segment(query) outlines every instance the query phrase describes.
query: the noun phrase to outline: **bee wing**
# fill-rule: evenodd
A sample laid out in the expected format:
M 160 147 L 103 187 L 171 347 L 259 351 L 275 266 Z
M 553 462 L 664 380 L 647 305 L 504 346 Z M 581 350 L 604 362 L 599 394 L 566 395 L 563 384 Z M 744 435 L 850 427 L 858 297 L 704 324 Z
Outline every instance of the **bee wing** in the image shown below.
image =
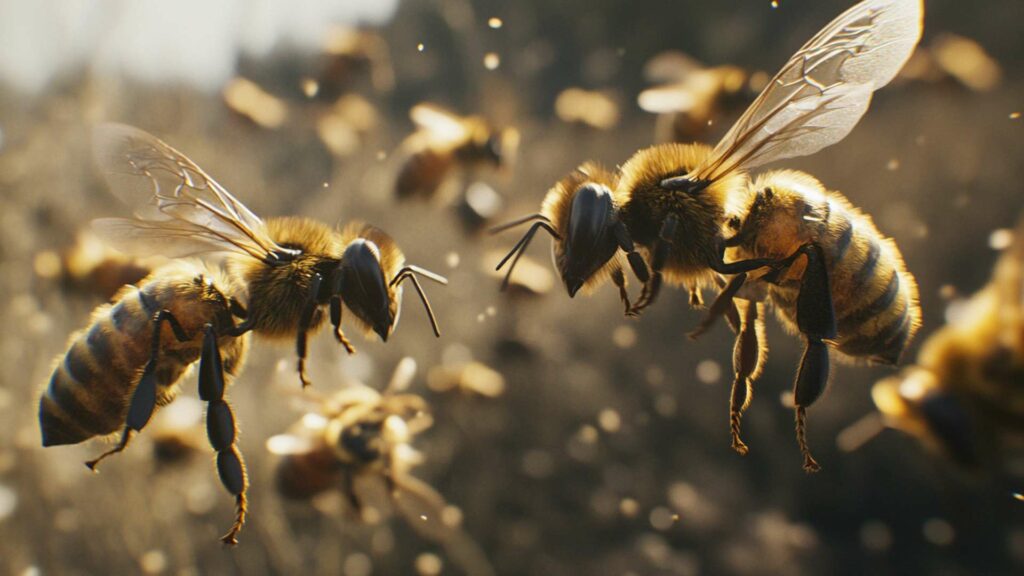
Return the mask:
M 923 8 L 921 0 L 866 0 L 849 9 L 820 31 L 787 62 L 743 115 L 717 145 L 706 163 L 693 171 L 696 179 L 713 181 L 736 169 L 749 168 L 780 159 L 811 154 L 839 141 L 849 133 L 867 109 L 873 91 L 889 83 L 910 56 L 921 35 Z
M 465 137 L 466 133 L 465 125 L 458 116 L 436 105 L 428 103 L 421 103 L 414 106 L 410 111 L 410 117 L 417 126 L 430 132 L 433 137 L 443 142 L 455 141 Z
M 417 368 L 416 360 L 411 357 L 403 357 L 398 363 L 386 388 L 384 394 L 387 395 L 406 391 L 409 387 L 415 375 Z
M 94 221 L 93 228 L 101 235 L 129 254 L 157 254 L 174 257 L 213 252 L 233 252 L 248 255 L 261 260 L 273 260 L 283 249 L 269 237 L 264 222 L 186 156 L 155 137 L 137 128 L 118 124 L 104 124 L 94 130 L 94 153 L 97 164 L 103 170 L 113 192 L 135 210 L 135 218 L 108 218 Z
M 687 112 L 697 106 L 699 99 L 686 83 L 677 83 L 669 85 L 655 87 L 644 90 L 638 95 L 637 102 L 641 109 L 650 113 L 660 114 L 678 112 Z
M 305 436 L 298 436 L 291 434 L 279 434 L 271 437 L 267 440 L 265 445 L 267 450 L 273 454 L 282 456 L 299 455 L 307 454 L 314 451 L 316 445 L 313 438 Z

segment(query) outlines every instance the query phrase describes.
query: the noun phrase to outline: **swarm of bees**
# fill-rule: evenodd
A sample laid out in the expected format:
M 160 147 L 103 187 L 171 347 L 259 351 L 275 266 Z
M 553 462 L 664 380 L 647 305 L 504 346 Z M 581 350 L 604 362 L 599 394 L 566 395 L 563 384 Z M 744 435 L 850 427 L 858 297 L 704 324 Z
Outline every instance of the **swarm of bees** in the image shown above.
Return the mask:
M 495 229 L 499 231 L 532 221 L 530 229 L 498 266 L 499 270 L 511 259 L 506 285 L 518 258 L 541 228 L 553 236 L 555 263 L 570 297 L 609 278 L 618 288 L 627 315 L 637 315 L 654 302 L 664 282 L 688 289 L 695 306 L 704 287 L 721 287 L 721 292 L 694 337 L 706 330 L 715 318 L 724 314 L 737 332 L 730 420 L 733 449 L 748 452 L 740 436 L 740 418 L 750 401 L 752 384 L 762 370 L 767 350 L 763 328 L 765 304 L 771 302 L 784 326 L 802 336 L 806 346 L 794 386 L 796 433 L 805 471 L 820 469 L 806 444 L 805 411 L 823 393 L 829 378 L 830 347 L 842 357 L 894 365 L 921 323 L 916 287 L 895 244 L 879 232 L 869 217 L 809 175 L 791 170 L 772 171 L 751 179 L 747 170 L 773 161 L 811 154 L 844 138 L 867 110 L 873 92 L 890 82 L 910 56 L 921 35 L 923 7 L 921 0 L 864 0 L 836 18 L 795 53 L 714 149 L 701 144 L 663 144 L 638 151 L 614 173 L 586 162 L 549 190 L 540 212 Z M 623 270 L 628 265 L 644 287 L 636 302 L 630 302 Z
M 406 138 L 400 147 L 401 162 L 394 189 L 398 200 L 433 198 L 447 178 L 457 170 L 471 171 L 487 167 L 494 169 L 506 168 L 514 164 L 519 138 L 518 131 L 512 128 L 497 129 L 481 116 L 461 117 L 434 104 L 422 103 L 410 109 L 410 117 L 419 129 Z
M 266 444 L 268 451 L 281 457 L 276 470 L 277 490 L 283 497 L 296 500 L 308 500 L 322 493 L 340 490 L 355 518 L 366 521 L 390 510 L 397 511 L 421 536 L 446 545 L 468 574 L 492 574 L 493 570 L 479 548 L 460 530 L 458 513 L 452 513 L 443 497 L 427 484 L 411 474 L 411 468 L 423 462 L 423 454 L 412 447 L 412 441 L 433 424 L 427 403 L 421 396 L 406 391 L 416 372 L 416 362 L 407 357 L 398 363 L 390 382 L 382 393 L 361 384 L 345 388 L 330 396 L 320 398 L 317 410 L 308 413 L 287 433 L 271 437 Z
M 126 448 L 133 432 L 143 430 L 156 408 L 173 401 L 184 373 L 198 360 L 200 398 L 207 403 L 208 440 L 217 452 L 217 468 L 224 487 L 236 497 L 236 520 L 222 540 L 233 545 L 245 519 L 247 478 L 241 455 L 235 444 L 236 432 L 233 411 L 223 395 L 228 381 L 241 369 L 252 333 L 274 339 L 295 337 L 300 381 L 308 386 L 304 368 L 308 333 L 324 325 L 326 306 L 336 339 L 350 354 L 356 351 L 341 329 L 343 308 L 347 308 L 361 327 L 386 341 L 398 323 L 403 281 L 410 280 L 423 301 L 435 334 L 441 335 L 418 276 L 446 284 L 445 278 L 409 264 L 391 237 L 378 228 L 356 222 L 339 231 L 311 219 L 287 217 L 263 221 L 184 155 L 142 130 L 122 125 L 98 127 L 94 145 L 99 165 L 106 170 L 113 190 L 137 209 L 134 218 L 111 218 L 94 221 L 94 230 L 129 254 L 156 254 L 179 259 L 155 270 L 136 285 L 125 286 L 110 303 L 95 309 L 89 326 L 71 336 L 67 353 L 59 357 L 51 379 L 41 398 L 39 412 L 43 446 L 71 444 L 122 430 L 119 444 L 88 464 L 93 470 L 101 460 Z M 204 256 L 204 260 L 185 260 L 186 256 Z M 217 254 L 225 265 L 215 264 Z
M 998 260 L 989 283 L 963 303 L 954 318 L 925 341 L 918 355 L 917 364 L 904 368 L 899 374 L 878 382 L 872 390 L 873 399 L 888 425 L 911 434 L 931 449 L 947 457 L 965 469 L 978 470 L 982 465 L 999 461 L 1000 453 L 1015 446 L 1018 451 L 1024 440 L 1021 418 L 1024 413 L 1024 296 L 1024 224 L 1023 220 L 1018 226 L 1013 243 Z

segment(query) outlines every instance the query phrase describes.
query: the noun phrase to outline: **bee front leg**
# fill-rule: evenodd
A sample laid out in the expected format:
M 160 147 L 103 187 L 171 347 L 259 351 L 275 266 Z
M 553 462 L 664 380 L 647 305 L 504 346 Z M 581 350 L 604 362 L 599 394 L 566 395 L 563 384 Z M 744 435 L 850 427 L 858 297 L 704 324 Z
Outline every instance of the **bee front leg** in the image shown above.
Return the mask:
M 345 349 L 348 354 L 355 354 L 356 350 L 349 340 L 345 336 L 341 328 L 342 316 L 342 302 L 340 296 L 336 295 L 330 299 L 330 312 L 331 322 L 334 329 L 334 335 L 336 339 Z
M 712 326 L 719 316 L 735 313 L 735 308 L 733 304 L 733 299 L 735 295 L 743 286 L 747 278 L 747 273 L 741 273 L 732 277 L 716 298 L 704 319 L 695 329 L 688 334 L 689 339 L 696 339 L 705 332 Z M 739 323 L 733 323 L 734 327 L 739 325 Z
M 315 312 L 317 307 L 317 299 L 322 280 L 322 276 L 317 272 L 311 280 L 308 292 L 307 300 L 300 316 L 297 332 L 296 351 L 298 356 L 297 369 L 303 389 L 310 384 L 305 375 L 305 361 L 307 354 L 307 335 Z
M 836 322 L 828 274 L 822 249 L 814 243 L 802 246 L 794 256 L 805 255 L 807 262 L 797 301 L 797 326 L 805 338 L 805 349 L 794 386 L 795 420 L 797 441 L 804 458 L 803 468 L 808 472 L 816 472 L 821 468 L 811 455 L 806 440 L 806 408 L 815 402 L 827 385 L 830 369 L 829 353 L 824 340 L 835 338 L 837 333 Z
M 206 420 L 208 437 L 211 445 L 217 453 L 217 470 L 222 483 L 229 492 L 236 497 L 236 518 L 230 530 L 220 539 L 226 544 L 233 545 L 237 544 L 237 535 L 244 524 L 247 510 L 246 492 L 248 481 L 243 459 L 235 443 L 237 432 L 234 415 L 230 406 L 223 396 L 225 388 L 224 372 L 215 330 L 211 324 L 206 324 L 199 370 L 199 397 L 208 403 Z
M 635 246 L 625 225 L 621 220 L 615 222 L 613 229 L 616 241 L 620 248 L 627 254 L 627 258 L 629 265 L 640 282 L 646 284 L 650 277 L 649 271 L 647 266 L 641 255 L 636 251 Z
M 165 309 L 160 311 L 154 316 L 150 358 L 145 367 L 142 375 L 134 390 L 129 404 L 125 427 L 120 440 L 116 446 L 92 460 L 86 462 L 86 466 L 91 470 L 95 471 L 98 464 L 107 457 L 122 451 L 127 447 L 133 431 L 138 432 L 147 424 L 156 406 L 158 382 L 156 376 L 156 371 L 160 349 L 160 339 L 162 326 L 165 321 L 169 323 L 176 338 L 181 343 L 189 340 L 180 324 L 170 311 Z
M 624 306 L 624 314 L 628 316 L 630 315 L 631 305 L 625 282 L 625 276 L 621 269 L 617 268 L 611 272 L 611 279 L 613 283 L 618 289 L 620 298 Z
M 676 233 L 678 221 L 675 215 L 669 215 L 665 220 L 661 228 L 658 239 L 655 243 L 651 265 L 652 274 L 648 282 L 646 282 L 638 300 L 630 312 L 636 316 L 644 309 L 653 304 L 659 294 L 662 282 L 662 270 L 667 261 Z

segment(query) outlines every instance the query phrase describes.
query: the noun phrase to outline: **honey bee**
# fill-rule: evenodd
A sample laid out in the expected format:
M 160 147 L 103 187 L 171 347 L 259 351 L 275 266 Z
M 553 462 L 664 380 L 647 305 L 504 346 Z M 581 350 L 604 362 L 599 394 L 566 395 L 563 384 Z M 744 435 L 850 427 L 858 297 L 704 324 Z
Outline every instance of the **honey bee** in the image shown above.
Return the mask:
M 808 472 L 819 469 L 805 442 L 805 410 L 823 392 L 829 376 L 828 343 L 846 355 L 893 363 L 919 326 L 916 286 L 894 244 L 880 235 L 868 217 L 855 210 L 838 193 L 828 192 L 811 176 L 790 171 L 772 172 L 752 181 L 746 171 L 772 161 L 811 154 L 844 138 L 867 110 L 873 91 L 889 83 L 909 57 L 920 37 L 923 8 L 921 0 L 866 0 L 849 9 L 820 31 L 791 58 L 714 148 L 698 144 L 664 144 L 641 150 L 621 166 L 610 201 L 568 218 L 542 220 L 555 238 L 555 253 L 586 238 L 589 246 L 619 247 L 634 259 L 634 244 L 646 254 L 651 269 L 640 296 L 627 312 L 636 315 L 655 301 L 663 282 L 687 287 L 692 293 L 731 278 L 711 310 L 710 318 L 727 313 L 740 320 L 732 301 L 747 279 L 761 279 L 770 285 L 750 287 L 752 302 L 770 298 L 784 323 L 802 333 L 807 344 L 795 384 L 797 438 Z M 756 374 L 766 349 L 756 324 L 763 321 L 756 306 L 743 306 L 753 329 L 737 343 L 736 357 L 759 358 L 742 368 Z M 607 249 L 574 252 L 572 262 L 558 265 L 559 270 L 604 271 L 618 260 L 618 251 Z M 734 449 L 747 451 L 739 435 L 739 417 L 750 396 L 734 386 L 730 418 Z M 570 287 L 585 284 L 592 277 L 571 277 Z M 589 228 L 570 228 L 567 223 L 593 222 Z M 756 350 L 742 350 L 747 345 L 757 344 Z M 694 334 L 705 330 L 709 319 Z
M 510 166 L 514 161 L 519 139 L 518 131 L 509 127 L 500 131 L 480 116 L 461 117 L 433 104 L 421 103 L 410 109 L 410 117 L 419 129 L 404 140 L 401 146 L 402 162 L 395 184 L 395 194 L 401 200 L 416 198 L 431 199 L 448 176 L 457 169 L 473 170 L 482 167 L 500 168 Z
M 965 469 L 974 470 L 996 461 L 1000 453 L 1013 446 L 1019 449 L 1024 438 L 1024 429 L 1020 424 L 1024 415 L 1024 323 L 1024 223 L 1023 219 L 1017 228 L 1013 243 L 999 258 L 989 283 L 963 303 L 948 324 L 929 336 L 919 351 L 916 365 L 906 367 L 899 374 L 879 381 L 872 390 L 872 396 L 886 423 L 917 438 L 927 447 L 947 457 Z
M 116 295 L 113 303 L 96 308 L 89 327 L 72 335 L 67 353 L 61 356 L 41 399 L 39 412 L 43 446 L 71 444 L 122 429 L 120 443 L 87 465 L 93 470 L 102 459 L 125 449 L 133 432 L 141 431 L 156 408 L 172 401 L 184 372 L 199 360 L 199 396 L 207 403 L 208 438 L 218 453 L 217 463 L 222 482 L 237 499 L 236 522 L 222 540 L 232 544 L 245 519 L 247 478 L 241 456 L 234 444 L 234 417 L 223 395 L 228 378 L 235 376 L 242 365 L 250 331 L 269 338 L 296 336 L 299 379 L 305 387 L 306 334 L 323 324 L 322 306 L 329 306 L 335 338 L 352 354 L 355 350 L 341 331 L 342 305 L 348 308 L 359 323 L 386 341 L 399 317 L 402 281 L 411 280 L 422 299 L 435 334 L 440 334 L 417 274 L 445 284 L 445 278 L 405 263 L 403 256 L 386 232 L 358 223 L 339 232 L 312 220 L 292 217 L 261 220 L 180 152 L 141 130 L 123 125 L 107 125 L 97 129 L 95 146 L 99 165 L 107 170 L 113 189 L 130 203 L 148 198 L 132 218 L 111 218 L 94 221 L 95 230 L 129 254 L 157 254 L 172 258 L 227 252 L 226 269 L 201 261 L 176 260 Z
M 444 498 L 429 485 L 411 474 L 411 469 L 423 461 L 423 455 L 411 446 L 414 439 L 434 423 L 423 397 L 406 391 L 416 371 L 415 361 L 407 357 L 399 362 L 389 383 L 382 393 L 363 385 L 350 386 L 326 398 L 319 398 L 319 410 L 307 414 L 287 433 L 271 437 L 266 444 L 268 451 L 281 457 L 276 470 L 277 490 L 283 497 L 296 500 L 307 500 L 329 491 L 340 490 L 354 516 L 364 521 L 390 509 L 396 511 L 422 536 L 449 546 L 449 551 L 462 562 L 468 574 L 493 574 L 485 556 L 461 531 Z

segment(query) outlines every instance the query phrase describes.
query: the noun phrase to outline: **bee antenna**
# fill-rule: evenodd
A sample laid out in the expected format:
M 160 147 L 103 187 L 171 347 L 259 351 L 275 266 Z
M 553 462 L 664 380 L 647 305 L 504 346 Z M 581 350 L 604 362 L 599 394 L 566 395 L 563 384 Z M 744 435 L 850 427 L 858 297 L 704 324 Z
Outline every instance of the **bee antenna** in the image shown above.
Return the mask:
M 508 287 L 512 273 L 518 261 L 532 240 L 538 229 L 543 229 L 550 233 L 556 239 L 560 239 L 560 235 L 557 232 L 550 224 L 548 219 L 540 215 L 536 215 L 544 219 L 533 224 L 520 240 L 504 258 L 500 261 L 494 270 L 500 270 L 510 258 L 514 257 L 501 286 L 501 290 L 505 291 Z
M 430 271 L 413 265 L 407 265 L 398 271 L 388 286 L 396 286 L 406 279 L 410 279 L 413 283 L 414 287 L 423 303 L 429 318 L 434 333 L 437 338 L 441 336 L 440 330 L 431 306 L 428 299 L 419 282 L 417 275 L 421 275 L 428 279 L 446 286 L 448 282 L 446 278 Z
M 549 218 L 540 213 L 535 213 L 492 228 L 487 231 L 491 234 L 497 234 L 525 223 L 532 221 L 537 220 L 551 224 L 551 222 Z M 559 236 L 555 233 L 556 238 Z

